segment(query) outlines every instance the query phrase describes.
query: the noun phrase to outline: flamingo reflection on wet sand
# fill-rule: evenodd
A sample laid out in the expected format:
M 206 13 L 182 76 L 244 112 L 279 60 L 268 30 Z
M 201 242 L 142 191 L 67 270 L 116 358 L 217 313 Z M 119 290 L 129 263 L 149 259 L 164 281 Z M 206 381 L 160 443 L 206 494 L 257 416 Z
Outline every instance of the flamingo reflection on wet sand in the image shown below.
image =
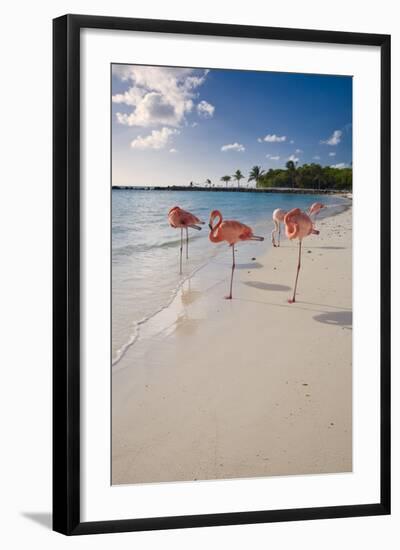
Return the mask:
M 251 240 L 258 241 L 263 241 L 264 237 L 254 235 L 252 229 L 248 226 L 236 220 L 223 220 L 222 215 L 218 210 L 213 210 L 210 215 L 209 224 L 210 231 L 209 238 L 211 242 L 216 243 L 226 241 L 232 249 L 232 265 L 229 295 L 224 298 L 228 299 L 232 299 L 232 294 L 233 278 L 235 267 L 235 251 L 234 247 L 237 242 Z M 213 222 L 217 219 L 216 223 Z

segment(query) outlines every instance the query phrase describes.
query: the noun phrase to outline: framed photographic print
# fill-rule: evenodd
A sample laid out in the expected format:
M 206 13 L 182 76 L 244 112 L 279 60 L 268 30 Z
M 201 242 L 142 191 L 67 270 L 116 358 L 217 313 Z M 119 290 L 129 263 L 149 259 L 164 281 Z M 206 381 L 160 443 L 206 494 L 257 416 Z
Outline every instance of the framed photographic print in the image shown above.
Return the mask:
M 73 15 L 54 19 L 54 529 L 67 535 L 390 514 L 390 36 L 383 35 Z

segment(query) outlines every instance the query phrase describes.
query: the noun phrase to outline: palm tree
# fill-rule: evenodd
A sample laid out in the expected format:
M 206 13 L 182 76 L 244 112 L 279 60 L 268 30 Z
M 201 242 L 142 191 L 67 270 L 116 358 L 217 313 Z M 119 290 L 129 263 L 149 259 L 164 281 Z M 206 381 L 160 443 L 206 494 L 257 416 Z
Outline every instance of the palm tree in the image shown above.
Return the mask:
M 251 171 L 249 175 L 248 182 L 253 181 L 255 181 L 257 187 L 259 180 L 260 182 L 261 177 L 264 173 L 264 169 L 263 171 L 260 166 L 254 166 Z
M 238 185 L 238 189 L 240 186 L 240 180 L 244 178 L 245 176 L 240 172 L 242 171 L 238 170 L 232 175 L 233 179 L 237 181 Z
M 228 187 L 228 183 L 231 179 L 231 176 L 230 175 L 226 175 L 220 178 L 220 180 L 224 182 L 225 182 L 227 188 Z
M 209 185 L 211 187 L 212 182 L 211 181 L 211 180 L 207 178 L 205 181 L 205 184 Z

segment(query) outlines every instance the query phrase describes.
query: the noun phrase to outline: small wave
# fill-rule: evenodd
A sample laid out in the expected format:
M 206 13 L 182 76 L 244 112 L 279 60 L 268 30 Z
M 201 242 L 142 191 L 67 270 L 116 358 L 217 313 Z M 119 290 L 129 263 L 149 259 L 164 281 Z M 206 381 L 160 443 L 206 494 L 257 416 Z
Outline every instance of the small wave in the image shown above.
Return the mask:
M 119 247 L 113 247 L 113 256 L 117 257 L 120 256 L 129 256 L 134 253 L 141 252 L 145 252 L 154 249 L 164 249 L 175 248 L 179 247 L 181 242 L 180 238 L 178 239 L 148 244 L 132 244 Z M 202 237 L 199 236 L 190 235 L 190 242 L 194 241 Z
M 117 350 L 115 359 L 112 360 L 112 367 L 116 366 L 124 356 L 130 347 L 139 339 L 140 333 L 140 327 L 142 326 L 161 312 L 168 308 L 172 303 L 178 294 L 184 283 L 194 276 L 198 272 L 210 263 L 207 261 L 194 269 L 186 276 L 181 279 L 173 291 L 169 300 L 164 304 L 150 314 L 144 317 L 133 325 L 133 332 L 127 342 L 125 343 Z
M 139 336 L 139 324 L 145 322 L 145 318 L 138 323 L 136 323 L 133 327 L 134 332 L 133 333 L 130 337 L 127 342 L 122 345 L 116 352 L 116 357 L 112 361 L 112 366 L 115 366 L 122 358 L 125 354 L 128 349 L 135 343 Z

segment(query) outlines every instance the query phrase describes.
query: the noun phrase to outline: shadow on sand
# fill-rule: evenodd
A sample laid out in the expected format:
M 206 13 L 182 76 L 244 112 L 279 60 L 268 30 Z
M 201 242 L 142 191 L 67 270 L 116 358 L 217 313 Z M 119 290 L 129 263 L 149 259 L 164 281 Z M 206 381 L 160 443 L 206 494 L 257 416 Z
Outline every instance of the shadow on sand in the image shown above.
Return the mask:
M 298 299 L 295 304 L 289 304 L 286 299 L 280 303 L 274 303 L 263 300 L 262 299 L 256 300 L 245 298 L 237 298 L 237 300 L 245 302 L 261 304 L 270 307 L 284 308 L 292 311 L 300 309 L 309 313 L 318 313 L 312 317 L 315 321 L 334 326 L 340 326 L 352 330 L 352 310 L 342 310 L 335 312 L 326 312 L 320 309 L 315 309 L 321 307 L 325 308 L 330 307 L 334 308 L 335 306 L 324 304 L 314 304 L 310 302 L 304 302 Z M 270 290 L 283 290 L 287 291 L 288 287 L 281 285 L 275 285 L 257 282 L 244 282 L 249 286 L 260 288 L 259 285 L 263 285 L 261 288 Z
M 346 249 L 346 247 L 340 246 L 308 246 L 304 248 L 308 248 L 313 249 L 332 250 L 342 250 Z
M 266 283 L 259 281 L 250 281 L 243 284 L 247 285 L 247 286 L 263 290 L 274 291 L 289 291 L 291 288 L 285 285 L 275 284 Z
M 335 326 L 341 326 L 345 328 L 351 329 L 352 325 L 352 311 L 339 311 L 337 312 L 332 312 L 320 314 L 313 317 L 316 321 Z

